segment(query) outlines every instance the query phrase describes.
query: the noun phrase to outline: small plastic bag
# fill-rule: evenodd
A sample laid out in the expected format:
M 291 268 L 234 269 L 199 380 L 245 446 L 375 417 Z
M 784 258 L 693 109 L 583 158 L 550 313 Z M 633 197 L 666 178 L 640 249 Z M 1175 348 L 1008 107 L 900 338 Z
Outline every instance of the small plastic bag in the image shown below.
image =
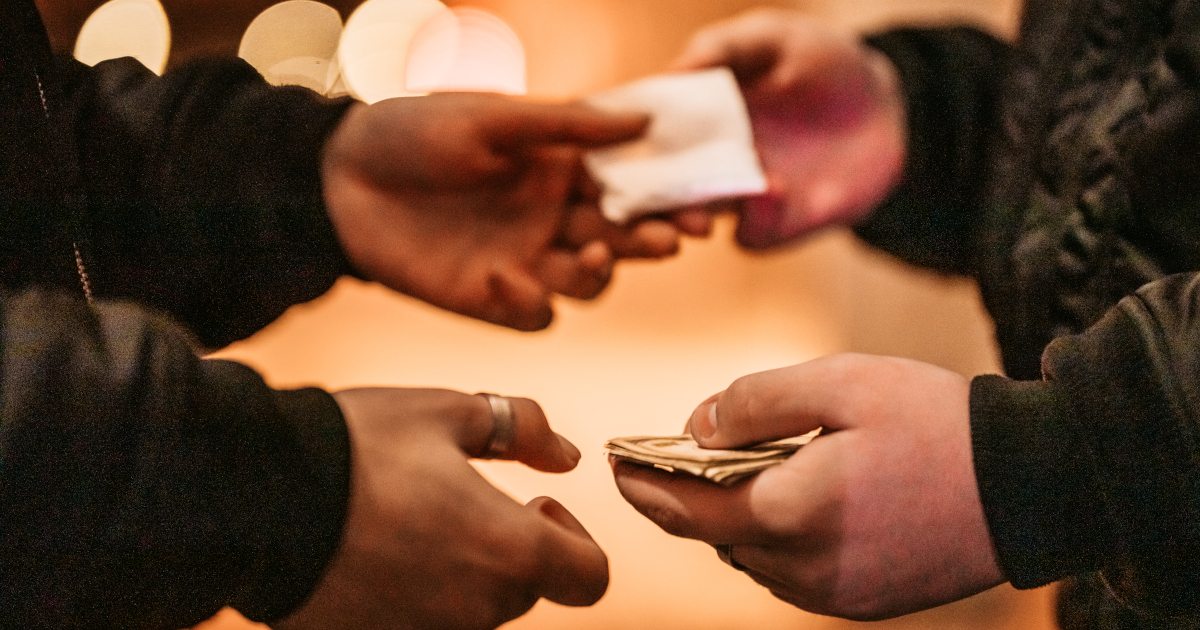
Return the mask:
M 601 209 L 606 217 L 616 222 L 624 222 L 640 216 L 716 200 L 761 194 L 767 190 L 767 183 L 754 147 L 751 127 L 745 104 L 735 78 L 727 67 L 695 72 L 660 75 L 594 94 L 584 99 L 589 105 L 607 111 L 648 113 L 653 117 L 645 136 L 634 141 L 589 152 L 584 159 L 590 173 L 602 187 Z

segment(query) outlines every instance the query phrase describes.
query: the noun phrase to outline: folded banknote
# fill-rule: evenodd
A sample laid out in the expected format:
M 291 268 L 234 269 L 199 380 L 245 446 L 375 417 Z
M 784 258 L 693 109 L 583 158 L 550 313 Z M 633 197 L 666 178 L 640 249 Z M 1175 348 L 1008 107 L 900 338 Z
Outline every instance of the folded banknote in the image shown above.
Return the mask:
M 700 447 L 690 436 L 636 436 L 610 439 L 605 445 L 606 453 L 631 462 L 651 466 L 672 472 L 684 473 L 707 479 L 728 486 L 781 463 L 816 436 L 818 431 L 802 436 L 735 449 L 708 449 Z

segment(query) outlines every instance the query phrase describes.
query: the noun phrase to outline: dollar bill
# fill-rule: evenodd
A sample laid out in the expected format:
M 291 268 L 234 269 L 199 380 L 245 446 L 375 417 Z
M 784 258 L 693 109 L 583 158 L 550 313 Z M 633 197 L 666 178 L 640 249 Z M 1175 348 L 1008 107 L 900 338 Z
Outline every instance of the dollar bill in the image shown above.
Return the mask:
M 689 436 L 635 436 L 610 439 L 605 446 L 606 453 L 631 462 L 655 467 L 669 472 L 684 473 L 707 479 L 728 486 L 781 463 L 816 436 L 818 431 L 802 436 L 735 449 L 706 449 L 701 447 Z

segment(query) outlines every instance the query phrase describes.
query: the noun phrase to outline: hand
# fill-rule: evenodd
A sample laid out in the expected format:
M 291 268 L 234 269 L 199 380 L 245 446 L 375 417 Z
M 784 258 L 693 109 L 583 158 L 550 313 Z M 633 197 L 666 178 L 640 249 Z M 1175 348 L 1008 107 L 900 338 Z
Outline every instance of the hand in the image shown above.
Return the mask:
M 522 507 L 482 479 L 466 461 L 485 452 L 493 426 L 490 407 L 484 398 L 443 390 L 379 389 L 349 390 L 334 394 L 350 429 L 353 458 L 352 494 L 341 545 L 315 592 L 303 606 L 274 627 L 280 630 L 492 629 L 526 612 L 541 597 L 574 607 L 595 603 L 607 589 L 607 557 L 568 511 L 550 498 L 539 498 Z M 574 469 L 580 451 L 551 431 L 538 404 L 526 399 L 511 399 L 517 428 L 512 444 L 502 456 L 550 473 Z
M 729 561 L 781 599 L 811 612 L 860 620 L 875 620 L 906 614 L 963 598 L 1004 582 L 993 551 L 974 476 L 968 415 L 969 383 L 961 376 L 933 366 L 904 359 L 858 355 L 840 355 L 740 378 L 725 391 L 699 405 L 687 427 L 701 445 L 712 448 L 732 447 L 803 434 L 822 426 L 824 432 L 781 465 L 730 488 L 619 461 L 613 463 L 620 493 L 637 509 L 669 533 L 731 548 Z
M 363 276 L 448 310 L 522 330 L 540 330 L 552 319 L 551 292 L 589 298 L 607 283 L 614 259 L 610 246 L 596 238 L 569 248 L 560 243 L 584 148 L 631 139 L 641 133 L 647 121 L 643 116 L 605 114 L 581 105 L 535 103 L 491 94 L 446 93 L 353 106 L 328 141 L 323 154 L 323 184 L 329 215 L 352 265 Z
M 748 248 L 766 248 L 782 244 L 831 224 L 854 224 L 882 202 L 899 180 L 905 158 L 907 126 L 903 102 L 894 68 L 886 57 L 852 38 L 838 34 L 797 12 L 780 9 L 758 9 L 700 31 L 672 66 L 677 71 L 727 65 L 733 69 L 742 87 L 753 126 L 755 140 L 770 186 L 768 193 L 744 202 L 736 239 Z

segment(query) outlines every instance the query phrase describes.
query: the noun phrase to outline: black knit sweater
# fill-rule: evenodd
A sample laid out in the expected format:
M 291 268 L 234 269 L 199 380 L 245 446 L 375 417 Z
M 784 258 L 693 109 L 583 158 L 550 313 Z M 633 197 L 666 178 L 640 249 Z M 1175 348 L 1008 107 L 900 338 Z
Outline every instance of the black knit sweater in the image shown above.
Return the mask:
M 32 0 L 0 1 L 0 628 L 177 628 L 197 624 L 228 604 L 255 620 L 274 620 L 296 608 L 311 591 L 339 541 L 350 484 L 347 430 L 333 398 L 320 390 L 272 391 L 254 371 L 233 362 L 199 360 L 187 336 L 211 348 L 247 336 L 293 305 L 323 293 L 348 267 L 323 209 L 318 172 L 319 149 L 348 103 L 326 101 L 304 90 L 272 88 L 240 61 L 194 64 L 159 79 L 128 58 L 88 68 L 72 60 L 52 58 Z M 77 259 L 81 259 L 97 304 L 86 303 Z
M 856 231 L 865 239 L 914 263 L 977 278 L 995 325 L 1008 377 L 979 377 L 972 385 L 971 408 L 976 475 L 996 550 L 1007 577 L 1020 588 L 1071 577 L 1060 604 L 1060 621 L 1066 628 L 1192 628 L 1200 607 L 1200 376 L 1200 210 L 1200 4 L 1191 0 L 1029 0 L 1019 40 L 1013 47 L 971 29 L 900 29 L 867 39 L 895 62 L 902 77 L 911 130 L 910 155 L 901 189 Z

